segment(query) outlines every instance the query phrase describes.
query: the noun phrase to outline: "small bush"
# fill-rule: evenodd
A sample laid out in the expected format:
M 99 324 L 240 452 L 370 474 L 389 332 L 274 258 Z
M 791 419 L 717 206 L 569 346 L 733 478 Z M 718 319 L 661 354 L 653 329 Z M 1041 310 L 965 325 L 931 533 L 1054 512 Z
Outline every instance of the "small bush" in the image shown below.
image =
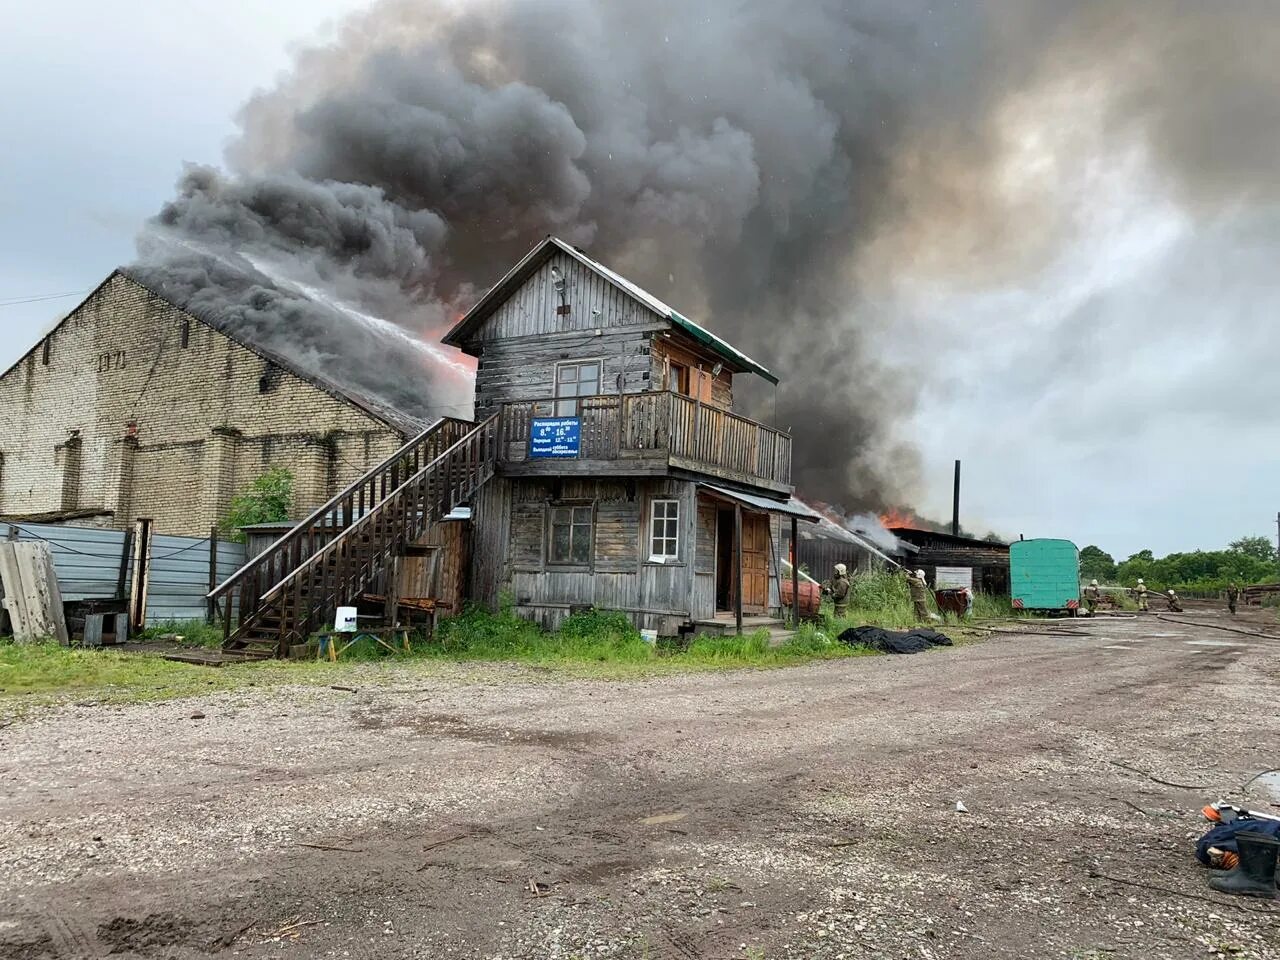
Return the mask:
M 238 542 L 244 542 L 243 527 L 259 523 L 281 522 L 289 519 L 289 515 L 292 508 L 294 476 L 288 468 L 272 468 L 256 478 L 245 488 L 233 496 L 227 514 L 219 524 L 221 535 Z

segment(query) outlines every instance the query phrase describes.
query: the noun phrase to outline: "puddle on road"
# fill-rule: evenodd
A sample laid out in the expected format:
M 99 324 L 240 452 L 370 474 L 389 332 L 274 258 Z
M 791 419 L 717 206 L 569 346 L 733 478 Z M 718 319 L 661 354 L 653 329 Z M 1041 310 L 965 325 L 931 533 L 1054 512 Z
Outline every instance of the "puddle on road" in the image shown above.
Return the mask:
M 1261 775 L 1255 782 L 1259 786 L 1270 793 L 1274 799 L 1280 800 L 1280 771 L 1277 771 Z

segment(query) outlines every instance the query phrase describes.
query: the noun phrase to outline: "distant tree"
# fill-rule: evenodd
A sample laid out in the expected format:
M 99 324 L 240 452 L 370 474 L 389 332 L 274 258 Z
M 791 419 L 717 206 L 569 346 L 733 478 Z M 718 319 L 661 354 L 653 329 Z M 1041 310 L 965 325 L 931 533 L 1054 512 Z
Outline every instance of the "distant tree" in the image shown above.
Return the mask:
M 244 489 L 233 496 L 227 513 L 219 525 L 220 531 L 231 540 L 244 541 L 243 527 L 259 523 L 287 521 L 292 507 L 294 476 L 288 468 L 273 468 L 256 478 Z
M 1101 581 L 1110 581 L 1116 579 L 1117 567 L 1113 557 L 1095 545 L 1088 545 L 1080 550 L 1080 563 L 1081 577 L 1086 580 L 1097 579 Z
M 1246 536 L 1230 543 L 1229 547 L 1231 551 L 1237 552 L 1265 563 L 1274 563 L 1276 559 L 1276 547 L 1268 537 L 1258 536 Z

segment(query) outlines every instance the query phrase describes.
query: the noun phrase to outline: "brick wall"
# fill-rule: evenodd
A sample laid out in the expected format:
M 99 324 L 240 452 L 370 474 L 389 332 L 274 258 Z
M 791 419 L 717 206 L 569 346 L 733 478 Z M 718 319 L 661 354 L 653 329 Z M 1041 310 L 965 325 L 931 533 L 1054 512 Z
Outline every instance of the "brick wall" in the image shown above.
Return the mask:
M 101 507 L 116 511 L 113 526 L 123 529 L 140 515 L 156 519 L 158 533 L 202 536 L 224 512 L 231 496 L 268 468 L 283 466 L 295 472 L 295 511 L 300 517 L 395 450 L 404 439 L 384 422 L 281 369 L 117 273 L 13 368 L 0 376 L 0 515 Z

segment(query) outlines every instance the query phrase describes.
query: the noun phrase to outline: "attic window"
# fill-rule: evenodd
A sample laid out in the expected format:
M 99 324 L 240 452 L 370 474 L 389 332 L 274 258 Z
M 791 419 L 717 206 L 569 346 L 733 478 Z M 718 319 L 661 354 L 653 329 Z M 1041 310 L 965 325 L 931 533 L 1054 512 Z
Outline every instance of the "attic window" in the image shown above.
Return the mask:
M 182 322 L 181 333 L 181 348 L 188 348 L 190 340 L 191 322 L 189 318 L 184 318 Z
M 51 338 L 46 338 L 43 343 L 42 348 L 42 365 L 48 366 L 50 362 L 51 342 Z
M 279 384 L 281 377 L 281 370 L 277 365 L 270 361 L 265 362 L 264 370 L 259 382 L 259 390 L 262 394 L 273 392 Z

